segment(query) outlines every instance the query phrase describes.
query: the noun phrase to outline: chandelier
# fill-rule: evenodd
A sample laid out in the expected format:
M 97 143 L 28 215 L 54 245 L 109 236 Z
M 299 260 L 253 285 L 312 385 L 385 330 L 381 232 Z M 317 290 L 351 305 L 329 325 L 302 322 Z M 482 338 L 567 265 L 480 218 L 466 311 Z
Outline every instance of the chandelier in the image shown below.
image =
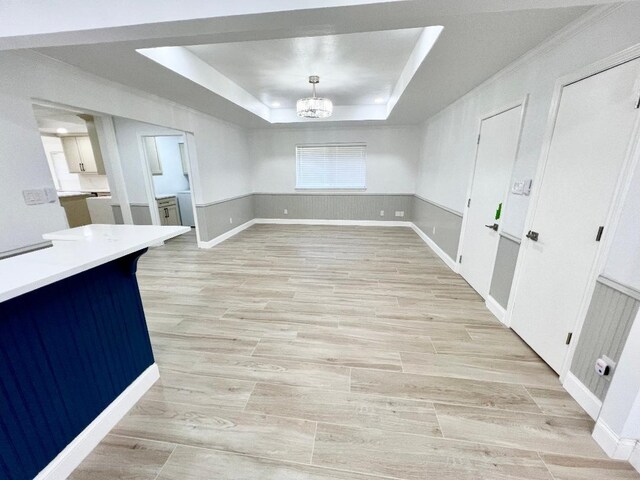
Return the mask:
M 312 118 L 326 118 L 332 116 L 333 106 L 332 101 L 326 98 L 316 97 L 316 86 L 319 82 L 319 76 L 309 76 L 309 81 L 312 85 L 312 97 L 303 98 L 298 100 L 296 106 L 297 114 L 299 117 Z

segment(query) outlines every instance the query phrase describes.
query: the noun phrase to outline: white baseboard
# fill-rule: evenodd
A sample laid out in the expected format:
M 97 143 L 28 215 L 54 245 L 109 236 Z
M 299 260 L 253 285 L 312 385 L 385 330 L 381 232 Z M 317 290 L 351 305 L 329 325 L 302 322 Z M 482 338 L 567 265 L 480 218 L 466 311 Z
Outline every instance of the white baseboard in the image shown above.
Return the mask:
M 207 241 L 198 241 L 198 247 L 208 249 L 213 247 L 237 234 L 253 225 L 256 221 L 256 219 L 253 219 L 241 225 L 218 236 L 211 240 Z
M 634 468 L 640 473 L 640 442 L 638 442 L 630 456 L 629 461 Z
M 596 423 L 592 436 L 595 441 L 605 452 L 610 458 L 620 460 L 630 460 L 633 453 L 637 446 L 637 441 L 633 439 L 623 439 L 617 436 L 604 421 L 600 419 Z
M 410 226 L 421 238 L 454 272 L 458 273 L 459 269 L 459 264 L 449 256 L 429 237 L 421 230 L 415 224 L 411 223 Z
M 149 367 L 104 410 L 60 453 L 36 476 L 34 480 L 56 480 L 67 478 L 73 471 L 91 452 L 110 431 L 127 413 L 159 378 L 159 370 L 155 363 Z
M 289 224 L 312 225 L 323 225 L 346 226 L 364 226 L 387 227 L 411 227 L 413 222 L 403 221 L 387 221 L 365 220 L 339 220 L 317 219 L 273 219 L 257 218 L 253 220 L 257 224 Z
M 506 323 L 506 312 L 505 308 L 500 305 L 491 295 L 487 295 L 485 300 L 485 304 L 488 310 L 503 324 L 508 326 Z
M 602 404 L 601 400 L 596 397 L 573 373 L 568 372 L 563 382 L 563 386 L 567 391 L 585 411 L 593 420 L 597 420 Z

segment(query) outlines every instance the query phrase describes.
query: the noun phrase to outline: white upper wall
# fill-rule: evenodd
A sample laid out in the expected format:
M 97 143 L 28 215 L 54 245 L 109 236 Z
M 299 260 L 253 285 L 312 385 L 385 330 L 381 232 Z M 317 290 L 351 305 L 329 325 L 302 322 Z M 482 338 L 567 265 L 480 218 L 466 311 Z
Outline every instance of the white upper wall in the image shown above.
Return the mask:
M 251 156 L 253 160 L 253 191 L 257 193 L 295 193 L 296 173 L 296 164 L 295 147 L 300 144 L 345 143 L 365 143 L 367 147 L 367 188 L 365 193 L 414 193 L 416 168 L 419 155 L 418 132 L 416 127 L 395 127 L 364 126 L 333 128 L 326 127 L 285 129 L 277 128 L 254 130 L 251 135 Z
M 481 117 L 529 94 L 529 101 L 525 117 L 520 149 L 517 157 L 513 175 L 513 181 L 534 177 L 540 154 L 555 82 L 560 77 L 639 42 L 640 2 L 629 2 L 583 26 L 565 37 L 558 37 L 534 54 L 529 53 L 520 61 L 500 72 L 494 78 L 472 91 L 425 123 L 422 133 L 422 151 L 416 188 L 416 193 L 439 204 L 459 212 L 463 211 L 474 162 L 479 121 Z M 522 233 L 529 197 L 509 195 L 503 227 L 506 232 L 519 237 Z
M 25 206 L 22 196 L 23 189 L 54 187 L 32 107 L 32 99 L 41 99 L 90 111 L 134 119 L 194 133 L 197 162 L 192 168 L 194 173 L 193 189 L 197 203 L 205 203 L 245 194 L 251 192 L 251 166 L 248 151 L 247 130 L 154 96 L 97 77 L 32 52 L 0 52 L 0 159 L 0 202 L 4 207 L 0 213 L 0 253 L 40 242 L 43 233 L 66 228 L 67 224 L 63 209 L 56 203 L 33 206 Z
M 156 143 L 158 154 L 162 169 L 162 175 L 153 175 L 154 188 L 156 195 L 174 194 L 178 192 L 190 190 L 190 186 L 188 176 L 183 173 L 182 160 L 180 150 L 180 144 L 185 142 L 184 136 L 160 136 L 156 138 Z
M 149 202 L 146 190 L 144 171 L 146 167 L 146 161 L 142 147 L 141 136 L 174 135 L 181 135 L 180 131 L 120 117 L 114 117 L 114 123 L 117 143 L 125 181 L 129 202 L 135 204 L 148 204 Z
M 0 202 L 4 206 L 0 210 L 0 253 L 43 242 L 42 233 L 68 228 L 67 220 L 63 209 L 57 202 L 30 206 L 25 205 L 23 198 L 22 191 L 26 189 L 55 188 L 47 162 L 37 123 L 28 98 L 15 95 L 5 88 L 7 74 L 11 70 L 0 64 L 0 82 L 3 86 L 0 92 Z
M 631 183 L 630 189 L 626 197 L 620 219 L 615 231 L 613 241 L 607 259 L 603 274 L 609 278 L 640 291 L 640 165 L 637 165 Z

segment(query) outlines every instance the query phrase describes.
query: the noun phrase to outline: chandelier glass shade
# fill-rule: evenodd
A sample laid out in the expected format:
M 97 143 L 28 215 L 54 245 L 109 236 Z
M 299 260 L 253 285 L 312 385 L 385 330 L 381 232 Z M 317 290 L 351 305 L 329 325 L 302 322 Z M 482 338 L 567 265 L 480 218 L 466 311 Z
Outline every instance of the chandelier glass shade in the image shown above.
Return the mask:
M 300 117 L 311 118 L 326 118 L 331 116 L 333 111 L 333 102 L 329 99 L 316 96 L 316 86 L 319 82 L 319 76 L 310 76 L 309 81 L 312 85 L 312 97 L 303 98 L 298 100 L 296 106 L 297 115 Z

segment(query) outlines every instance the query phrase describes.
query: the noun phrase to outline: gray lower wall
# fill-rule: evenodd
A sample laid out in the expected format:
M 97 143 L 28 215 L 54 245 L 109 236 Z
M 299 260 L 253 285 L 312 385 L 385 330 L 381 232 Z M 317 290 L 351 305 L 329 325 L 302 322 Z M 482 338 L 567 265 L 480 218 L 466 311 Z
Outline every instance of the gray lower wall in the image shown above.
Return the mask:
M 153 224 L 149 206 L 145 204 L 130 204 L 131 211 L 132 215 L 133 225 L 151 225 Z M 112 205 L 112 209 L 114 218 L 116 224 L 124 224 L 122 213 L 120 205 Z
M 490 289 L 490 296 L 499 303 L 506 310 L 508 302 L 520 246 L 520 242 L 508 237 L 501 235 L 499 241 L 497 253 Z
M 201 241 L 209 241 L 255 218 L 274 219 L 370 220 L 377 221 L 398 221 L 413 222 L 454 260 L 456 256 L 462 223 L 462 215 L 410 194 L 287 194 L 255 193 L 208 204 L 196 206 Z M 134 224 L 141 225 L 152 224 L 149 206 L 140 204 L 131 204 L 132 213 Z M 116 223 L 123 223 L 120 206 L 112 205 Z M 404 217 L 396 217 L 394 212 L 404 212 Z M 384 216 L 379 215 L 384 210 Z
M 200 240 L 203 241 L 209 241 L 255 218 L 254 209 L 254 199 L 252 194 L 247 195 L 209 204 L 196 206 Z
M 412 203 L 413 195 L 359 194 L 267 194 L 259 193 L 254 195 L 254 208 L 256 218 L 264 218 L 345 220 L 406 221 L 411 221 L 412 215 Z M 404 217 L 395 217 L 395 211 L 404 212 Z M 384 210 L 384 216 L 379 215 Z M 285 208 L 289 213 L 284 213 Z
M 423 199 L 417 196 L 413 196 L 412 220 L 414 224 L 436 243 L 447 255 L 455 261 L 459 243 L 462 225 L 462 214 L 445 208 Z
M 612 375 L 601 377 L 597 375 L 594 368 L 596 360 L 604 354 L 614 361 L 618 362 L 626 341 L 631 326 L 640 306 L 640 292 L 633 290 L 603 277 L 599 277 L 590 304 L 586 318 L 582 328 L 570 370 L 598 399 L 603 400 L 608 390 Z

